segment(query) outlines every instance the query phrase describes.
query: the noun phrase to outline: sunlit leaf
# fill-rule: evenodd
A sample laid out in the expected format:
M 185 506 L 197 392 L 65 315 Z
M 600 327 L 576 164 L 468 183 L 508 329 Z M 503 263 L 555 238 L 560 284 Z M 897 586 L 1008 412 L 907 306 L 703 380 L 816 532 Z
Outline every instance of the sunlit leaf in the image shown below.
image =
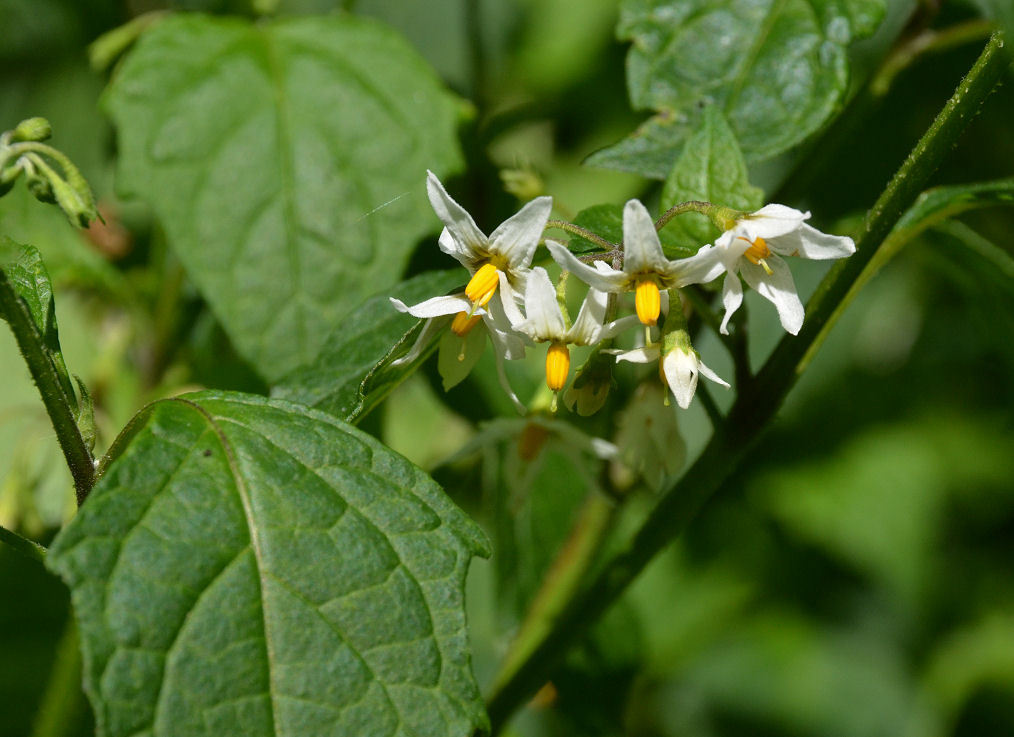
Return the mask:
M 749 212 L 760 208 L 763 202 L 763 192 L 750 184 L 746 165 L 735 136 L 718 107 L 709 106 L 665 182 L 662 193 L 660 209 L 665 210 L 681 202 L 698 200 Z M 711 242 L 720 233 L 709 219 L 698 213 L 688 213 L 673 219 L 664 231 L 668 236 L 692 249 Z
M 658 119 L 636 133 L 637 149 L 622 141 L 618 150 L 607 149 L 589 158 L 589 163 L 632 171 L 651 177 L 666 177 L 686 138 L 685 122 L 693 125 L 703 104 L 716 104 L 723 110 L 748 160 L 764 159 L 788 149 L 818 129 L 834 112 L 848 84 L 847 46 L 855 39 L 873 32 L 886 10 L 882 0 L 646 0 L 624 0 L 617 31 L 620 39 L 632 41 L 626 68 L 630 100 L 635 109 L 656 111 Z
M 368 436 L 329 416 L 288 403 L 243 394 L 206 392 L 158 402 L 143 412 L 113 447 L 113 460 L 86 504 L 53 544 L 47 563 L 70 584 L 85 657 L 85 682 L 102 737 L 151 734 L 197 737 L 330 734 L 443 735 L 463 737 L 486 720 L 471 671 L 463 606 L 464 577 L 471 556 L 489 553 L 485 536 L 421 470 Z
M 439 225 L 426 200 L 424 181 L 427 167 L 443 176 L 461 166 L 455 130 L 459 106 L 424 63 L 397 34 L 376 23 L 344 15 L 283 20 L 253 24 L 238 20 L 182 15 L 166 19 L 141 38 L 114 79 L 105 101 L 120 134 L 119 184 L 124 192 L 149 201 L 163 224 L 171 244 L 243 356 L 270 382 L 314 358 L 333 327 L 367 296 L 396 283 L 416 240 Z

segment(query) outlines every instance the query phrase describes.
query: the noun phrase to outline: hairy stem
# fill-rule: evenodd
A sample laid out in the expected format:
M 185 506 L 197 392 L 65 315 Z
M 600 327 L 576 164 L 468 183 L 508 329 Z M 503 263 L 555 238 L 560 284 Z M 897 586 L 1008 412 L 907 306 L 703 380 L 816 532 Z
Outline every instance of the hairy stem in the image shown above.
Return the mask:
M 618 245 L 613 243 L 582 227 L 566 221 L 551 219 L 547 221 L 546 229 L 554 228 L 562 230 L 590 241 L 610 252 L 621 250 Z M 595 254 L 596 258 L 602 259 L 604 254 Z
M 38 562 L 43 563 L 47 552 L 45 548 L 37 543 L 1 526 L 0 527 L 0 541 L 22 555 Z
M 494 734 L 502 728 L 514 711 L 543 685 L 563 655 L 625 590 L 654 556 L 683 531 L 703 505 L 737 469 L 766 426 L 852 295 L 852 288 L 896 223 L 915 199 L 1008 67 L 999 35 L 994 35 L 964 80 L 870 210 L 857 253 L 831 271 L 808 304 L 806 325 L 797 337 L 785 336 L 749 386 L 741 387 L 727 418 L 680 481 L 666 492 L 636 534 L 607 561 L 581 594 L 573 598 L 526 660 L 516 666 L 489 700 L 488 709 Z
M 73 478 L 78 504 L 82 503 L 94 484 L 95 470 L 92 455 L 85 442 L 78 427 L 73 407 L 73 397 L 69 397 L 65 391 L 58 373 L 28 310 L 8 280 L 6 274 L 0 271 L 0 311 L 6 318 L 14 334 L 20 350 L 39 391 Z

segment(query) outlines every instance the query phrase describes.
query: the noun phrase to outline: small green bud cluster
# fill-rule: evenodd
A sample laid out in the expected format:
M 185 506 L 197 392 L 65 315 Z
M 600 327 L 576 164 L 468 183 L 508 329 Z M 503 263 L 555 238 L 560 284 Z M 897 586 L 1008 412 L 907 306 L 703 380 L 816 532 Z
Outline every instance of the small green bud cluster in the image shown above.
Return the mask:
M 18 178 L 24 173 L 28 189 L 38 201 L 58 205 L 64 212 L 72 224 L 79 227 L 87 227 L 90 221 L 99 217 L 90 187 L 81 173 L 64 153 L 43 142 L 52 135 L 51 124 L 43 117 L 34 117 L 22 121 L 13 129 L 0 134 L 0 197 L 9 192 Z

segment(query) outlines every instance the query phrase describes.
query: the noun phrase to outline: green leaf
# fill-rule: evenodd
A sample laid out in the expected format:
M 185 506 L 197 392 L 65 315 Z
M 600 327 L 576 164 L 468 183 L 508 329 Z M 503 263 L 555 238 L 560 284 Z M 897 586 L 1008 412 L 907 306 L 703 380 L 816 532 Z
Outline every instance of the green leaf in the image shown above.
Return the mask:
M 397 354 L 405 353 L 419 334 L 419 320 L 394 309 L 388 296 L 393 294 L 409 305 L 440 295 L 464 284 L 465 272 L 458 270 L 424 273 L 367 300 L 340 323 L 315 360 L 284 377 L 272 390 L 272 396 L 307 405 L 348 421 L 360 418 L 384 398 L 425 360 L 430 351 L 424 351 L 417 360 L 403 366 L 381 369 L 378 365 Z
M 578 213 L 573 222 L 614 243 L 621 244 L 623 237 L 623 227 L 622 222 L 624 206 L 619 204 L 604 204 L 590 207 Z M 693 244 L 680 239 L 672 234 L 671 229 L 668 227 L 658 234 L 664 251 L 669 258 L 684 258 L 694 255 L 702 244 Z M 584 254 L 602 250 L 598 244 L 579 236 L 571 236 L 568 246 L 575 253 Z
M 735 136 L 721 111 L 716 106 L 708 106 L 698 128 L 689 139 L 663 188 L 660 207 L 664 211 L 684 201 L 698 200 L 749 212 L 759 209 L 763 202 L 763 191 L 750 185 L 747 167 Z M 720 233 L 707 217 L 698 213 L 687 213 L 676 218 L 665 228 L 665 232 L 679 243 L 695 250 L 703 244 L 712 242 Z
M 105 102 L 118 128 L 121 155 L 118 181 L 123 191 L 150 201 L 166 230 L 170 242 L 243 356 L 271 382 L 314 358 L 330 333 L 367 296 L 396 283 L 416 242 L 438 224 L 426 200 L 424 182 L 427 167 L 443 176 L 460 168 L 461 156 L 455 135 L 458 102 L 398 35 L 374 22 L 343 15 L 251 24 L 240 20 L 181 15 L 164 20 L 141 38 L 112 83 Z
M 39 339 L 56 371 L 62 388 L 72 406 L 76 404 L 73 386 L 61 350 L 55 312 L 52 284 L 45 266 L 37 249 L 32 246 L 20 245 L 0 235 L 0 278 L 5 280 L 28 309 Z M 0 317 L 7 319 L 1 308 Z
M 144 411 L 114 445 L 112 461 L 84 507 L 55 540 L 46 563 L 70 584 L 85 660 L 84 680 L 102 737 L 144 734 L 228 737 L 388 734 L 464 736 L 487 722 L 470 666 L 462 589 L 470 557 L 490 552 L 484 535 L 421 470 L 368 436 L 330 416 L 289 403 L 234 393 L 205 392 L 157 402 Z
M 847 45 L 856 38 L 872 33 L 886 10 L 882 0 L 624 0 L 617 35 L 632 42 L 627 62 L 628 91 L 634 109 L 656 111 L 659 115 L 635 134 L 636 145 L 628 140 L 589 159 L 589 163 L 607 165 L 656 178 L 665 178 L 685 142 L 686 124 L 693 125 L 703 104 L 715 103 L 723 110 L 748 160 L 765 159 L 793 147 L 824 124 L 835 111 L 848 84 Z
M 909 237 L 943 220 L 969 210 L 995 206 L 1014 206 L 1014 177 L 987 182 L 938 187 L 923 192 L 909 210 L 902 216 L 892 233 L 892 238 L 904 235 Z

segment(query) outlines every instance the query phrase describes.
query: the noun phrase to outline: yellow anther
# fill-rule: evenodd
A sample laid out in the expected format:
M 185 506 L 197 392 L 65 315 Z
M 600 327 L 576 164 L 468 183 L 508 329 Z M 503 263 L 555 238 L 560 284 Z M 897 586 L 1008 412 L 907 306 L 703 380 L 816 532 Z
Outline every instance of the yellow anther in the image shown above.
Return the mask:
M 467 335 L 481 319 L 481 315 L 470 315 L 463 311 L 456 313 L 451 325 L 451 329 L 457 336 L 462 337 Z
M 569 375 L 570 363 L 569 349 L 566 344 L 559 342 L 553 342 L 548 349 L 546 361 L 546 382 L 550 390 L 557 392 L 563 388 Z
M 497 268 L 492 263 L 486 263 L 474 273 L 465 289 L 466 295 L 473 303 L 474 308 L 484 307 L 491 299 L 499 284 L 499 276 Z
M 747 259 L 756 265 L 760 265 L 769 276 L 773 274 L 772 270 L 765 260 L 773 254 L 763 238 L 758 237 L 751 244 L 744 254 Z M 739 237 L 744 240 L 748 240 L 742 237 Z
M 655 281 L 651 277 L 638 279 L 635 288 L 635 304 L 638 317 L 645 326 L 652 326 L 656 325 L 660 313 L 661 305 L 660 291 Z

